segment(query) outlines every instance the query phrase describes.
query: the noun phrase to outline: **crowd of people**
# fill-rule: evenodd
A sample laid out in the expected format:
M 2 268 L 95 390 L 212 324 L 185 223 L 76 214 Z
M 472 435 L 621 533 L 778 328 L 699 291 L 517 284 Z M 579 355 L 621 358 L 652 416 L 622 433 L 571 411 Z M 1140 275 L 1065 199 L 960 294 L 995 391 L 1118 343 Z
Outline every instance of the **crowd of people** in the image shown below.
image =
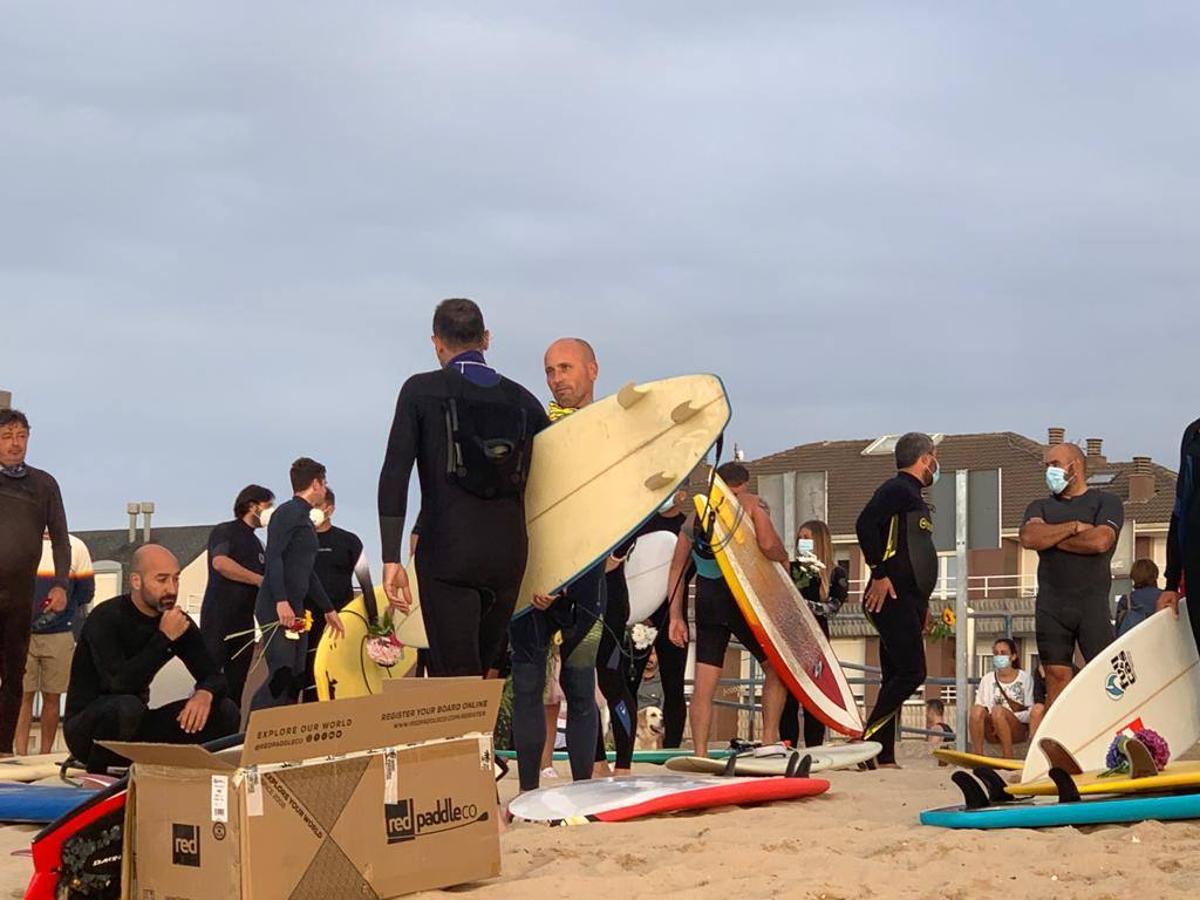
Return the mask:
M 681 490 L 614 551 L 555 595 L 535 595 L 531 609 L 513 618 L 528 553 L 524 499 L 537 433 L 594 402 L 600 367 L 593 345 L 581 338 L 557 339 L 543 354 L 549 405 L 487 363 L 490 334 L 475 302 L 454 298 L 436 306 L 431 337 L 438 368 L 409 378 L 399 393 L 378 485 L 383 594 L 394 615 L 410 614 L 413 588 L 400 557 L 407 541 L 414 558 L 428 647 L 420 662 L 426 676 L 511 677 L 513 739 L 521 791 L 540 786 L 560 702 L 566 704 L 566 747 L 571 777 L 582 780 L 607 770 L 597 688 L 607 709 L 618 775 L 631 771 L 642 674 L 652 655 L 661 683 L 665 747 L 679 747 L 689 717 L 695 753 L 708 754 L 714 696 L 731 639 L 764 665 L 761 733 L 765 742 L 821 744 L 825 727 L 801 710 L 751 630 L 716 562 L 710 536 Z M 323 464 L 303 456 L 290 467 L 291 497 L 278 505 L 270 489 L 251 483 L 233 500 L 233 518 L 213 529 L 208 546 L 208 580 L 198 627 L 177 605 L 181 564 L 165 547 L 145 543 L 133 555 L 126 593 L 99 604 L 82 620 L 95 592 L 86 548 L 71 535 L 55 478 L 25 462 L 31 426 L 21 411 L 1 410 L 0 435 L 0 754 L 27 751 L 34 694 L 43 696 L 42 750 L 53 744 L 61 695 L 66 694 L 63 733 L 71 754 L 95 772 L 123 763 L 105 741 L 198 742 L 235 733 L 246 711 L 312 699 L 314 650 L 324 628 L 342 634 L 341 611 L 356 595 L 375 596 L 360 538 L 334 525 L 335 501 Z M 1087 484 L 1087 457 L 1073 444 L 1057 444 L 1045 451 L 1046 495 L 1029 503 L 1019 542 L 1039 555 L 1036 631 L 1045 698 L 1010 638 L 995 641 L 992 670 L 979 686 L 969 725 L 974 746 L 994 741 L 1006 755 L 1036 731 L 1039 718 L 1069 682 L 1079 655 L 1086 663 L 1113 640 L 1110 561 L 1124 520 L 1120 498 Z M 867 719 L 866 736 L 883 744 L 879 765 L 893 766 L 899 710 L 926 681 L 924 636 L 938 571 L 928 490 L 939 478 L 938 446 L 928 435 L 915 432 L 902 436 L 895 446 L 896 475 L 880 486 L 858 517 L 856 533 L 868 573 L 862 609 L 880 637 L 881 685 Z M 835 564 L 829 527 L 818 519 L 806 522 L 784 543 L 764 503 L 750 491 L 751 473 L 736 460 L 716 468 L 753 523 L 760 551 L 787 568 L 823 630 L 849 594 L 848 573 Z M 1185 431 L 1164 590 L 1157 589 L 1158 570 L 1141 560 L 1119 617 L 1122 629 L 1165 607 L 1175 607 L 1186 583 L 1200 581 L 1199 421 Z M 647 620 L 657 631 L 651 648 L 632 649 L 625 633 L 630 601 L 623 568 L 640 538 L 658 531 L 676 537 L 666 600 Z M 154 676 L 177 656 L 195 679 L 191 696 L 153 709 L 148 695 Z M 684 675 L 689 641 L 696 645 L 690 708 L 685 701 Z M 421 504 L 410 524 L 409 481 L 416 468 Z M 930 721 L 946 726 L 932 705 Z

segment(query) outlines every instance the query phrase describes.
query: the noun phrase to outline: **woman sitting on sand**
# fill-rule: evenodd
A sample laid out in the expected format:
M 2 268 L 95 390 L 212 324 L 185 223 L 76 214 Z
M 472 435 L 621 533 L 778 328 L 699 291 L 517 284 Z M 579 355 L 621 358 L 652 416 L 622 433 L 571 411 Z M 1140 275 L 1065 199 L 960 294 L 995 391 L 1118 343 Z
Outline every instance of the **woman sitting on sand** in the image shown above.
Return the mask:
M 1013 758 L 1013 744 L 1027 741 L 1029 734 L 1029 723 L 1034 691 L 1033 679 L 1029 673 L 1019 668 L 1019 657 L 1015 642 L 1008 637 L 995 640 L 993 647 L 993 670 L 982 677 L 976 692 L 975 704 L 971 711 L 969 731 L 974 754 L 983 755 L 985 742 L 1000 743 L 1003 758 Z

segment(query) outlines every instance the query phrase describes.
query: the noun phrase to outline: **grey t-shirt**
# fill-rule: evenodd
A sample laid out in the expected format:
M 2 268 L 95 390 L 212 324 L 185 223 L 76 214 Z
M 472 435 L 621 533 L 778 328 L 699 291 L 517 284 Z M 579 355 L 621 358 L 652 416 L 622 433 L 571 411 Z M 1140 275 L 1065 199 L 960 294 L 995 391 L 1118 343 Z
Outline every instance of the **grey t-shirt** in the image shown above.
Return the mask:
M 1099 603 L 1107 604 L 1111 588 L 1111 561 L 1115 547 L 1106 553 L 1090 555 L 1072 553 L 1055 547 L 1039 552 L 1038 583 L 1038 603 L 1074 606 Z M 1091 525 L 1108 525 L 1118 536 L 1123 525 L 1123 506 L 1121 500 L 1111 493 L 1090 489 L 1086 493 L 1069 499 L 1052 496 L 1036 500 L 1027 507 L 1023 522 L 1038 517 L 1050 525 L 1078 521 Z

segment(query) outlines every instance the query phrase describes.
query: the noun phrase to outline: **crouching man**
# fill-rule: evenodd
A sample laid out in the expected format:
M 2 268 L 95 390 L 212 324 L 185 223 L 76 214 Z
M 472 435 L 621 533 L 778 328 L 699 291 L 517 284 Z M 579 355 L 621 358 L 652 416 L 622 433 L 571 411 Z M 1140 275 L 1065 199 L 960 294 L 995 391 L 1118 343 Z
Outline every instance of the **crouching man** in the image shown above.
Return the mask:
M 147 544 L 137 549 L 131 564 L 130 593 L 102 602 L 87 619 L 73 657 L 64 722 L 64 736 L 70 752 L 92 772 L 103 772 L 110 766 L 127 764 L 126 760 L 97 744 L 103 741 L 130 741 L 181 744 L 202 743 L 235 733 L 239 723 L 238 708 L 226 695 L 226 679 L 209 655 L 197 626 L 176 605 L 181 567 L 173 554 L 159 545 Z M 196 682 L 192 697 L 154 709 L 149 709 L 150 686 L 155 676 L 173 656 L 179 656 Z

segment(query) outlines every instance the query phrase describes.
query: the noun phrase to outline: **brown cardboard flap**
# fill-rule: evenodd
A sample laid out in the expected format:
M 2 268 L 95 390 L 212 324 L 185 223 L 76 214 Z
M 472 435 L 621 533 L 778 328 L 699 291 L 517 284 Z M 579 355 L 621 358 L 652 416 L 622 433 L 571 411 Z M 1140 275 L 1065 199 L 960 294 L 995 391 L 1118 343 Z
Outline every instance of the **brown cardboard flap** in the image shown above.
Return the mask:
M 183 745 L 105 741 L 99 741 L 100 745 L 136 763 L 165 766 L 222 771 L 233 771 L 237 768 L 236 762 L 220 758 L 198 745 Z
M 244 766 L 336 755 L 409 743 L 457 737 L 472 732 L 491 733 L 495 724 L 503 682 L 476 678 L 451 678 L 443 679 L 397 679 L 385 681 L 385 692 L 380 695 L 261 710 L 250 714 L 241 761 Z

